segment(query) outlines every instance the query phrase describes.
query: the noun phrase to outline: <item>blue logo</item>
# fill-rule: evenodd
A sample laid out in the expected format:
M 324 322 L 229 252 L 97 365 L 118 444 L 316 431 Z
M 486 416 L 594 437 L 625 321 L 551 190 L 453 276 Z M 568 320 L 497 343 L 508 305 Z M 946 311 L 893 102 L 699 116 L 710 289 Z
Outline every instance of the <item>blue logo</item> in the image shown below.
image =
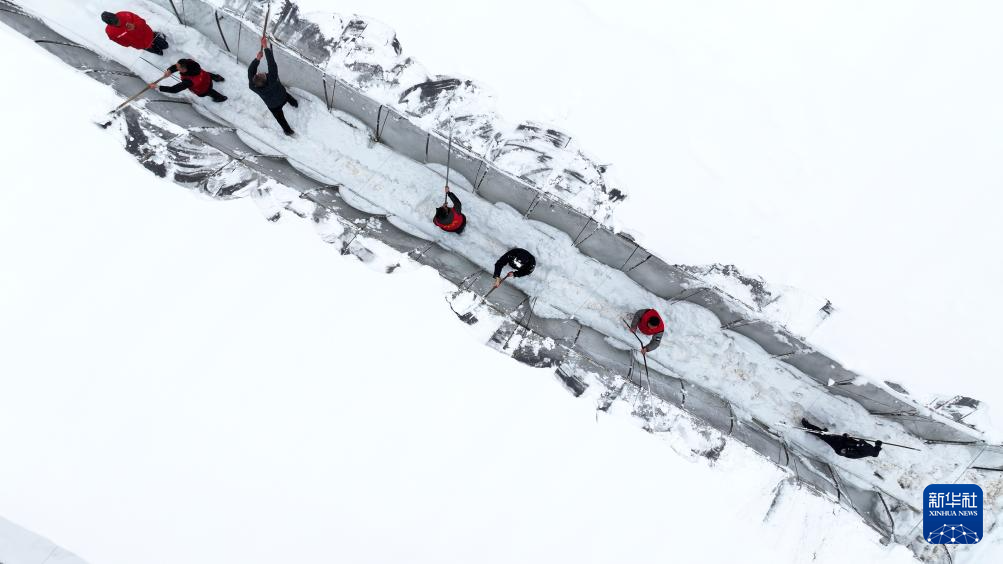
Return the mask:
M 975 544 L 982 540 L 983 532 L 983 491 L 980 486 L 972 484 L 931 484 L 924 489 L 923 530 L 926 541 L 931 544 Z

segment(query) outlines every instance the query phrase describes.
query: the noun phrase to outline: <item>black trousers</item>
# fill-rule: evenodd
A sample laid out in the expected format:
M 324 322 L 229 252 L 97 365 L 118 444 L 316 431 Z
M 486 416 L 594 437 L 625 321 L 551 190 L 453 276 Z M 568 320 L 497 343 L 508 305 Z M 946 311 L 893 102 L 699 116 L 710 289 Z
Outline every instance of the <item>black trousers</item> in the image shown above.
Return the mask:
M 285 116 L 284 115 L 283 108 L 287 102 L 294 107 L 298 107 L 298 102 L 292 96 L 287 93 L 287 97 L 283 104 L 276 108 L 268 108 L 284 131 L 288 135 L 294 133 Z
M 145 50 L 147 51 L 162 56 L 165 49 L 169 48 L 169 45 L 163 33 L 157 32 L 154 35 L 154 40 L 151 46 Z
M 228 98 L 214 89 L 210 88 L 211 89 L 204 94 L 198 95 L 201 97 L 211 97 L 214 102 L 225 102 Z

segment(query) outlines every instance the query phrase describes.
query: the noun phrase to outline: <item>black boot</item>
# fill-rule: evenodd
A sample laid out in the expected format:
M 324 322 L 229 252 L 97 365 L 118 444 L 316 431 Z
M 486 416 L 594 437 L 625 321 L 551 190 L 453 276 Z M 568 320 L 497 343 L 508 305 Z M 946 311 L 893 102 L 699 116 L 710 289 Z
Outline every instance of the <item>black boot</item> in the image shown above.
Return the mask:
M 210 74 L 211 78 L 213 82 L 225 82 L 225 78 L 223 76 L 216 74 Z
M 298 108 L 298 101 L 290 95 L 287 94 L 287 103 L 289 103 L 292 107 L 297 108 Z

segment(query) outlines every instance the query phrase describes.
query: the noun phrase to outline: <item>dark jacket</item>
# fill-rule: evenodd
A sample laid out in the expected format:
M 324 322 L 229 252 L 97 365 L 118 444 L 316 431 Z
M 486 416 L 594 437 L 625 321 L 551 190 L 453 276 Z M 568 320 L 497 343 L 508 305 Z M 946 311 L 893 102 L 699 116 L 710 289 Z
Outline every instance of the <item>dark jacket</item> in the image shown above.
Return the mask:
M 535 257 L 523 248 L 513 248 L 500 257 L 496 263 L 494 269 L 494 278 L 500 278 L 502 269 L 506 265 L 514 269 L 513 277 L 523 277 L 529 275 L 534 271 L 536 264 Z
M 876 457 L 880 454 L 881 447 L 877 445 L 872 445 L 866 441 L 845 435 L 819 435 L 822 440 L 828 444 L 835 451 L 837 455 L 853 459 L 857 459 L 867 457 Z
M 179 62 L 183 63 L 186 68 L 186 72 L 181 74 L 182 79 L 179 83 L 169 86 L 160 86 L 159 91 L 167 93 L 178 93 L 190 88 L 193 86 L 192 78 L 201 74 L 202 70 L 201 66 L 196 61 L 189 59 L 180 59 Z M 173 73 L 178 71 L 177 64 L 169 66 L 169 70 Z
M 835 451 L 837 455 L 853 459 L 857 459 L 867 457 L 877 457 L 881 450 L 881 446 L 877 444 L 873 445 L 864 440 L 849 436 L 845 433 L 841 435 L 827 432 L 827 428 L 819 427 L 810 423 L 806 418 L 802 418 L 801 422 L 805 429 L 813 433 L 826 443 Z
M 249 88 L 261 97 L 269 109 L 274 109 L 282 107 L 286 103 L 288 95 L 286 90 L 279 80 L 279 75 L 277 66 L 271 48 L 263 49 L 268 63 L 267 83 L 262 87 L 256 87 L 253 82 L 253 78 L 258 72 L 260 60 L 256 59 L 251 62 L 248 69 Z

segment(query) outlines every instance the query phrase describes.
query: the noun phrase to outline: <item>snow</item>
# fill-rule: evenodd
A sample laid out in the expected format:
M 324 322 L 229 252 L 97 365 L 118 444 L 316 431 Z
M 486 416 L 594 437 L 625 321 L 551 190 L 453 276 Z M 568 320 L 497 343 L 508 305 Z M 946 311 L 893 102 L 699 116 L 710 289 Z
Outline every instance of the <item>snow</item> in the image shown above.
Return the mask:
M 395 348 L 394 355 L 386 355 L 385 346 L 388 344 L 384 335 L 367 331 L 351 340 L 346 334 L 357 329 L 343 320 L 365 321 L 374 315 L 407 312 L 408 319 L 401 326 L 435 326 L 436 342 L 450 343 L 465 337 L 456 332 L 459 326 L 442 304 L 428 297 L 443 292 L 443 285 L 426 269 L 402 273 L 410 290 L 402 294 L 402 286 L 395 279 L 372 274 L 355 281 L 363 271 L 357 268 L 339 274 L 325 270 L 312 272 L 298 269 L 319 267 L 313 263 L 324 263 L 319 253 L 338 259 L 331 249 L 318 244 L 307 234 L 276 236 L 271 227 L 262 221 L 246 223 L 243 219 L 248 214 L 237 214 L 233 210 L 237 204 L 220 204 L 194 200 L 176 188 L 165 200 L 136 201 L 135 185 L 158 185 L 116 148 L 100 145 L 92 148 L 94 155 L 82 155 L 77 169 L 93 168 L 93 163 L 103 163 L 113 158 L 136 174 L 122 182 L 121 190 L 101 196 L 77 189 L 71 196 L 56 192 L 47 184 L 46 205 L 50 198 L 58 201 L 57 207 L 73 203 L 72 210 L 88 209 L 89 217 L 60 219 L 60 232 L 79 234 L 109 224 L 118 228 L 113 233 L 100 234 L 99 245 L 86 245 L 80 236 L 74 242 L 72 258 L 77 266 L 69 270 L 74 279 L 93 273 L 85 250 L 100 249 L 102 253 L 91 258 L 110 268 L 108 255 L 103 254 L 117 248 L 123 233 L 129 233 L 130 241 L 118 253 L 129 260 L 126 273 L 113 271 L 87 287 L 91 292 L 109 291 L 85 304 L 80 303 L 80 294 L 59 296 L 70 303 L 51 303 L 56 290 L 66 290 L 65 271 L 45 272 L 36 267 L 37 256 L 61 257 L 61 241 L 49 248 L 43 236 L 30 232 L 37 237 L 38 247 L 28 247 L 19 264 L 28 265 L 33 274 L 50 283 L 37 291 L 37 280 L 11 282 L 19 285 L 8 294 L 19 298 L 5 307 L 26 307 L 19 315 L 11 315 L 8 329 L 13 340 L 15 327 L 23 356 L 15 357 L 12 366 L 23 368 L 31 358 L 37 365 L 28 373 L 40 380 L 38 389 L 28 390 L 47 398 L 51 388 L 58 388 L 50 379 L 67 371 L 65 357 L 46 358 L 52 340 L 73 345 L 68 357 L 78 361 L 89 361 L 93 367 L 108 362 L 109 343 L 123 343 L 115 351 L 126 351 L 122 359 L 113 359 L 124 364 L 121 372 L 110 374 L 103 387 L 90 390 L 81 389 L 78 381 L 70 390 L 59 390 L 68 394 L 55 404 L 69 411 L 69 415 L 83 416 L 72 409 L 73 400 L 81 401 L 67 391 L 79 392 L 90 402 L 97 402 L 102 395 L 121 396 L 124 389 L 133 392 L 142 401 L 133 406 L 118 407 L 120 417 L 137 418 L 143 422 L 121 433 L 122 443 L 94 445 L 105 448 L 96 452 L 110 460 L 116 460 L 116 451 L 122 444 L 130 444 L 132 448 L 149 434 L 175 446 L 179 460 L 190 460 L 195 453 L 197 459 L 234 453 L 233 466 L 217 478 L 232 480 L 254 465 L 264 466 L 263 475 L 247 481 L 235 480 L 235 484 L 203 484 L 179 498 L 179 492 L 171 491 L 172 499 L 156 499 L 174 510 L 164 517 L 163 526 L 170 530 L 180 526 L 182 498 L 193 504 L 193 496 L 204 495 L 207 500 L 219 496 L 219 489 L 237 498 L 210 502 L 212 509 L 222 513 L 239 509 L 229 517 L 246 516 L 251 510 L 247 497 L 261 495 L 262 484 L 281 483 L 285 486 L 289 475 L 305 472 L 300 464 L 308 459 L 325 471 L 316 470 L 318 474 L 343 476 L 349 483 L 365 479 L 377 481 L 387 499 L 379 498 L 402 514 L 390 522 L 395 530 L 407 530 L 415 522 L 428 520 L 428 517 L 416 514 L 416 508 L 434 506 L 442 501 L 431 494 L 453 488 L 462 478 L 452 476 L 452 482 L 439 482 L 437 488 L 422 482 L 419 493 L 405 487 L 416 484 L 418 479 L 437 480 L 447 459 L 453 465 L 457 460 L 449 458 L 456 443 L 451 443 L 450 447 L 438 447 L 417 442 L 429 440 L 429 436 L 457 432 L 452 428 L 460 421 L 467 424 L 478 415 L 504 428 L 493 444 L 490 433 L 497 429 L 476 427 L 477 433 L 458 439 L 470 452 L 471 459 L 463 458 L 460 468 L 492 478 L 484 481 L 467 482 L 471 491 L 484 492 L 497 486 L 497 482 L 512 479 L 509 485 L 520 490 L 503 492 L 513 503 L 505 513 L 495 513 L 501 502 L 493 496 L 478 499 L 450 499 L 456 509 L 433 513 L 436 522 L 454 526 L 442 529 L 469 532 L 471 525 L 467 519 L 459 519 L 457 513 L 477 511 L 481 516 L 485 505 L 493 509 L 480 533 L 489 534 L 497 529 L 520 532 L 526 546 L 553 550 L 571 540 L 587 528 L 597 526 L 596 515 L 604 514 L 603 508 L 620 515 L 612 529 L 607 522 L 602 529 L 581 537 L 591 539 L 593 536 L 612 535 L 615 538 L 636 539 L 639 515 L 644 527 L 652 527 L 651 534 L 664 543 L 654 526 L 666 521 L 665 508 L 680 502 L 672 491 L 658 495 L 644 487 L 645 499 L 631 501 L 603 501 L 616 506 L 592 508 L 593 513 L 583 511 L 571 501 L 582 503 L 575 496 L 612 476 L 628 475 L 637 468 L 665 468 L 695 483 L 707 479 L 696 476 L 709 474 L 705 467 L 694 468 L 692 462 L 682 466 L 679 460 L 638 459 L 639 456 L 664 456 L 665 449 L 652 448 L 651 439 L 635 430 L 631 423 L 614 423 L 622 426 L 623 436 L 607 431 L 590 432 L 582 429 L 593 416 L 589 401 L 572 402 L 550 378 L 539 379 L 540 372 L 516 366 L 477 346 L 450 347 L 450 354 L 456 354 L 457 363 L 462 366 L 490 366 L 499 370 L 496 378 L 477 380 L 482 387 L 473 386 L 469 374 L 440 376 L 443 358 L 431 359 L 426 372 L 442 378 L 442 387 L 425 391 L 425 378 L 413 378 L 414 359 L 427 357 L 428 348 L 438 346 L 417 338 L 410 351 Z M 400 226 L 418 230 L 416 233 L 428 238 L 446 236 L 429 231 L 426 218 L 415 211 L 431 207 L 423 198 L 437 199 L 439 194 L 416 197 L 422 186 L 442 183 L 434 170 L 406 166 L 380 146 L 369 148 L 362 138 L 336 121 L 321 119 L 322 112 L 309 106 L 317 101 L 307 101 L 301 112 L 311 118 L 292 125 L 302 131 L 296 143 L 283 146 L 288 141 L 272 133 L 257 131 L 269 144 L 296 154 L 311 171 L 344 179 L 346 169 L 356 168 L 359 181 L 352 186 L 356 204 L 369 204 L 374 211 L 404 202 L 405 206 L 394 208 Z M 562 274 L 549 276 L 545 269 L 523 282 L 535 294 L 541 296 L 542 306 L 552 308 L 544 311 L 555 312 L 562 307 L 599 326 L 625 312 L 644 297 L 639 295 L 627 295 L 620 304 L 603 302 L 607 299 L 603 288 L 584 288 L 573 281 L 594 279 L 602 274 L 588 261 L 582 261 L 580 255 L 569 253 L 565 236 L 540 225 L 534 225 L 536 252 Z M 758 363 L 768 363 L 761 350 L 741 339 L 716 341 L 716 337 L 708 337 L 710 324 L 716 329 L 716 320 L 708 319 L 706 312 L 691 306 L 673 308 L 673 325 L 682 328 L 679 335 L 680 350 L 699 342 L 701 351 L 726 349 L 733 357 L 750 359 L 751 365 L 715 366 L 718 359 L 681 350 L 669 356 L 674 368 L 685 371 L 689 376 L 712 376 L 733 369 L 737 374 L 743 370 L 758 370 Z M 340 434 L 316 436 L 329 441 L 348 441 L 348 452 L 355 452 L 375 466 L 368 464 L 353 471 L 339 466 L 345 460 L 311 460 L 304 454 L 304 442 L 293 438 L 294 446 L 284 446 L 302 427 L 288 428 L 284 435 L 278 429 L 283 424 L 275 420 L 296 413 L 300 401 L 312 400 L 312 410 L 295 422 L 318 434 L 318 429 L 357 429 L 362 419 L 367 434 L 345 439 Z M 778 479 L 777 470 L 742 450 L 728 456 L 744 457 L 734 467 L 728 467 L 728 462 L 721 462 L 730 486 L 748 488 L 754 495 L 748 504 L 763 509 L 772 496 L 765 494 Z M 236 95 L 238 101 L 247 98 L 245 105 L 232 104 L 211 109 L 220 112 L 228 120 L 254 131 L 256 123 L 264 120 L 264 112 L 251 94 L 228 84 L 225 93 Z M 370 525 L 386 517 L 373 511 L 372 500 L 358 493 L 358 499 L 340 490 L 327 499 L 331 506 L 345 501 L 341 496 L 348 496 L 348 509 L 361 513 L 363 524 L 369 524 L 364 530 L 345 528 L 344 535 L 348 539 L 371 539 L 376 532 Z M 147 460 L 120 460 L 124 467 L 137 469 L 132 482 L 124 481 L 143 495 L 149 495 L 149 486 L 161 483 L 156 479 L 156 469 L 139 462 L 154 466 L 176 464 L 164 454 L 146 452 Z M 497 233 L 504 235 L 520 228 L 521 216 L 501 206 L 490 206 L 472 197 L 463 201 L 488 221 L 484 223 L 499 227 Z M 606 561 L 626 551 L 635 560 L 654 559 L 658 555 L 667 556 L 666 546 L 623 546 L 622 542 L 596 548 L 591 556 L 581 555 L 585 561 Z M 464 248 L 482 266 L 493 263 L 495 257 L 508 246 L 490 234 L 471 232 L 469 238 L 465 233 Z M 368 356 L 389 364 L 382 370 L 375 385 L 371 380 L 364 381 L 355 373 L 371 371 L 367 363 L 346 367 L 344 354 L 331 354 L 331 343 L 338 343 L 338 349 L 354 355 L 369 349 Z M 25 222 L 4 236 L 4 241 L 23 236 L 32 225 L 27 222 L 53 217 L 53 210 L 40 207 L 31 197 L 2 207 L 16 210 L 35 209 L 41 215 L 16 218 Z M 511 406 L 517 403 L 521 412 L 527 410 L 525 432 L 533 437 L 533 426 L 555 426 L 555 436 L 548 436 L 536 430 L 538 443 L 520 435 L 517 440 L 509 435 L 513 424 Z M 281 530 L 296 537 L 317 531 L 317 538 L 323 537 L 318 528 L 323 523 L 347 527 L 340 519 L 324 520 L 326 514 L 315 515 L 312 522 L 305 516 Z M 337 389 L 306 398 L 316 391 L 318 367 L 337 363 L 338 372 L 347 373 Z M 465 406 L 456 414 L 440 410 L 444 392 L 457 395 L 461 390 L 484 401 L 475 406 Z M 86 320 L 110 317 L 102 320 L 117 330 L 95 336 L 102 346 L 85 346 L 76 339 L 90 333 Z M 317 484 L 302 484 L 303 490 L 295 489 L 289 497 L 271 491 L 270 507 L 284 507 L 298 500 L 308 503 L 310 487 L 319 488 Z M 64 315 L 73 314 L 67 325 L 65 318 L 57 329 L 47 323 L 42 328 L 36 316 L 39 300 L 47 300 L 46 307 Z M 849 535 L 869 537 L 872 535 L 853 517 L 839 511 L 833 518 L 856 524 L 845 524 Z M 748 515 L 735 516 L 736 521 L 719 523 L 721 530 L 749 529 L 757 538 L 765 533 L 758 525 L 750 528 L 744 519 Z M 73 185 L 102 186 L 106 183 L 103 175 L 90 178 L 72 178 L 56 184 L 58 188 L 70 189 Z M 273 467 L 257 458 L 266 454 L 248 452 L 262 443 L 277 453 L 287 455 Z M 140 299 L 170 298 L 169 310 L 151 318 L 160 320 L 155 326 L 151 321 L 149 304 Z M 426 539 L 427 532 L 417 529 L 412 533 L 423 538 L 403 538 L 427 549 L 426 555 L 445 550 L 433 541 Z M 526 523 L 525 507 L 539 501 L 536 498 L 549 499 L 562 507 L 543 508 Z M 562 466 L 538 450 L 550 454 L 561 443 L 563 448 L 580 450 L 562 453 L 576 465 Z M 288 329 L 313 321 L 319 332 L 273 335 L 275 329 Z M 223 527 L 223 532 L 208 523 L 213 511 L 187 525 L 219 533 L 235 533 Z M 166 358 L 163 366 L 149 367 L 146 358 L 163 358 L 162 342 L 171 342 L 170 354 L 181 358 Z M 503 449 L 498 453 L 498 443 L 518 445 L 516 460 L 503 463 L 497 457 L 510 452 Z M 827 536 L 814 537 L 810 533 L 795 534 L 793 542 L 825 545 Z M 109 415 L 107 420 L 92 421 L 105 437 L 115 431 L 113 423 L 119 423 Z M 762 394 L 762 390 L 743 388 L 754 384 L 738 382 L 738 386 L 727 386 L 722 392 Z M 722 559 L 744 557 L 746 549 L 720 547 Z M 428 475 L 420 473 L 418 477 L 399 474 L 413 465 L 429 465 Z M 95 137 L 94 130 L 68 131 L 69 140 Z M 242 251 L 254 264 L 248 271 L 240 272 L 237 258 Z M 800 393 L 796 388 L 776 393 L 772 389 L 765 396 L 774 400 Z M 264 319 L 266 314 L 277 315 L 285 307 L 298 314 L 295 318 Z M 245 450 L 230 452 L 235 449 L 230 433 L 249 433 L 241 439 Z M 211 48 L 192 35 L 186 47 L 195 51 Z M 466 549 L 471 551 L 481 549 L 491 537 L 474 538 Z M 125 310 L 106 304 L 122 303 L 113 301 L 114 296 L 142 308 Z M 525 560 L 523 553 L 495 554 L 499 561 Z M 373 452 L 373 444 L 397 445 L 399 450 L 388 452 Z M 200 427 L 220 427 L 220 434 L 198 437 Z M 401 559 L 388 547 L 374 561 Z M 184 407 L 183 416 L 194 415 L 194 419 L 179 421 L 171 403 Z M 350 294 L 355 308 L 333 300 L 335 295 Z M 428 461 L 417 452 L 442 453 L 437 464 Z M 153 233 L 160 215 L 174 214 L 172 222 L 160 225 L 156 233 Z M 152 371 L 147 375 L 152 382 L 136 382 L 135 370 Z M 116 473 L 107 488 L 120 488 L 125 477 Z M 743 499 L 733 489 L 716 506 L 727 505 L 729 499 Z M 253 304 L 247 323 L 237 323 L 247 304 Z M 204 479 L 204 476 L 192 477 L 198 471 L 174 468 L 188 479 Z M 457 557 L 483 554 L 462 552 L 465 546 L 449 547 Z M 935 469 L 922 466 L 923 461 L 911 461 L 919 465 L 919 476 L 930 475 Z M 808 498 L 810 501 L 795 505 L 812 505 L 816 510 L 829 502 Z M 248 428 L 221 419 L 243 415 L 248 421 L 241 420 Z M 209 233 L 200 233 L 197 225 L 192 225 L 201 214 Z M 630 286 L 624 281 L 609 277 L 611 285 L 619 290 Z M 35 156 L 21 155 L 16 162 L 31 162 L 37 158 L 37 146 L 28 148 L 36 151 Z M 256 361 L 241 369 L 236 362 L 246 355 Z M 315 137 L 338 141 L 336 152 L 329 143 L 314 143 Z M 280 385 L 268 377 L 277 374 L 293 380 Z M 781 509 L 776 510 L 797 522 L 806 518 L 796 510 L 792 517 Z M 586 296 L 588 298 L 576 303 L 563 303 L 567 296 Z M 491 471 L 472 465 L 474 461 L 491 461 Z M 92 110 L 113 106 L 108 99 L 95 103 Z M 854 549 L 869 551 L 876 548 L 865 540 Z M 854 418 L 854 412 L 829 413 L 836 418 Z M 262 518 L 265 529 L 282 528 L 275 522 Z M 553 532 L 553 522 L 563 520 L 568 528 Z M 176 268 L 165 270 L 161 263 L 166 255 Z M 33 300 L 23 297 L 31 287 L 40 294 Z M 534 483 L 533 480 L 540 480 L 539 470 L 545 468 L 551 478 Z M 302 297 L 304 285 L 301 280 L 309 280 L 312 292 Z M 79 114 L 63 116 L 63 122 L 81 121 Z M 209 358 L 183 359 L 186 354 L 209 354 Z M 501 381 L 514 384 L 508 392 L 498 390 Z M 190 398 L 190 390 L 198 389 L 208 397 Z M 733 480 L 731 474 L 748 472 L 747 480 Z M 179 201 L 168 201 L 176 196 L 187 197 L 186 204 L 193 204 L 190 209 Z M 492 412 L 481 404 L 498 402 L 498 411 Z M 20 477 L 37 476 L 38 468 L 30 468 Z M 381 296 L 379 307 L 394 306 L 376 311 L 372 299 Z M 327 413 L 323 406 L 337 405 L 339 413 Z M 133 232 L 150 235 L 150 240 L 136 240 Z M 283 408 L 269 415 L 271 400 Z M 248 381 L 258 388 L 254 393 L 243 390 Z M 159 247 L 153 236 L 161 236 L 169 242 Z M 348 408 L 340 398 L 354 392 Z M 177 232 L 185 232 L 187 244 L 177 241 Z M 602 454 L 602 462 L 593 459 L 594 446 Z M 136 209 L 156 210 L 133 218 Z M 196 252 L 211 251 L 201 260 L 192 256 Z M 779 409 L 783 406 L 756 405 L 756 409 Z M 215 233 L 217 247 L 202 249 L 205 244 L 212 242 Z M 565 552 L 550 552 L 551 558 L 568 556 Z M 790 526 L 788 518 L 781 519 L 781 530 Z M 711 489 L 722 487 L 719 474 Z M 186 374 L 197 365 L 202 374 Z M 72 225 L 71 219 L 86 221 L 85 225 Z M 52 72 L 63 77 L 67 71 L 61 68 Z M 608 455 L 619 459 L 615 464 L 605 460 Z M 365 341 L 375 341 L 375 347 L 365 348 Z M 72 19 L 72 10 L 64 10 L 63 16 Z M 780 532 L 767 526 L 762 528 L 780 536 Z M 174 270 L 181 279 L 165 276 Z M 676 521 L 677 528 L 686 525 L 689 521 Z M 583 474 L 582 465 L 596 474 Z M 143 543 L 136 539 L 135 549 L 142 549 Z M 137 336 L 135 327 L 148 329 Z M 198 319 L 198 327 L 191 327 L 191 320 Z M 535 459 L 533 464 L 524 466 L 526 459 Z M 837 523 L 826 521 L 826 527 L 835 527 Z M 192 445 L 183 444 L 183 438 L 193 441 Z M 351 544 L 349 540 L 338 538 L 342 544 Z M 91 371 L 86 371 L 88 377 L 99 376 Z M 361 396 L 370 400 L 360 402 L 355 398 Z M 108 217 L 99 214 L 114 209 Z M 396 348 L 399 344 L 396 340 L 388 342 Z M 177 434 L 181 430 L 195 438 Z M 391 360 L 401 361 L 394 369 Z M 217 507 L 227 501 L 233 506 Z M 64 89 L 62 84 L 53 85 L 55 89 Z M 269 358 L 267 349 L 276 349 Z M 233 407 L 234 401 L 247 403 Z M 246 517 L 237 518 L 245 526 Z M 147 274 L 141 278 L 134 278 L 138 273 Z M 318 312 L 318 301 L 325 302 Z M 252 145 L 257 140 L 245 137 Z M 58 475 L 59 480 L 68 480 L 66 476 Z M 523 492 L 528 482 L 534 485 Z M 891 552 L 898 558 L 900 549 Z M 284 222 L 278 223 L 291 233 Z M 215 308 L 223 309 L 214 317 Z M 455 245 L 455 239 L 443 239 Z M 832 408 L 844 409 L 843 403 Z M 232 325 L 242 325 L 237 332 Z M 633 459 L 633 465 L 622 464 Z M 252 542 L 246 548 L 250 555 Z M 98 203 L 97 197 L 108 198 Z M 33 335 L 46 335 L 44 340 Z M 68 268 L 63 262 L 58 268 Z M 328 285 L 318 281 L 328 279 Z M 361 296 L 368 296 L 370 300 L 362 300 Z M 69 439 L 81 439 L 75 434 Z M 568 473 L 577 477 L 569 480 Z M 336 267 L 324 264 L 325 269 Z M 574 440 L 566 436 L 574 433 Z M 154 544 L 147 539 L 147 547 Z M 566 288 L 559 284 L 571 283 Z M 789 554 L 796 558 L 794 549 Z M 647 453 L 648 450 L 656 450 L 654 454 Z M 252 421 L 256 417 L 264 421 Z
M 531 251 L 539 261 L 534 275 L 510 282 L 534 297 L 534 314 L 555 318 L 572 317 L 614 338 L 608 339 L 613 346 L 627 350 L 636 346 L 620 320 L 642 306 L 656 307 L 666 319 L 669 337 L 647 360 L 652 367 L 702 385 L 732 402 L 740 419 L 764 421 L 797 445 L 806 443 L 804 433 L 794 428 L 805 414 L 827 426 L 844 426 L 858 435 L 921 447 L 917 438 L 905 435 L 896 423 L 871 417 L 861 405 L 836 397 L 744 337 L 719 332 L 719 320 L 706 309 L 684 302 L 670 304 L 641 288 L 620 271 L 611 269 L 577 252 L 568 236 L 549 226 L 524 220 L 521 214 L 502 204 L 493 205 L 470 194 L 461 195 L 470 222 L 462 237 L 437 230 L 427 219 L 441 197 L 442 176 L 371 141 L 367 132 L 350 126 L 309 94 L 297 92 L 301 107 L 289 111 L 291 124 L 300 134 L 290 139 L 273 126 L 257 96 L 236 84 L 247 72 L 196 31 L 172 23 L 172 17 L 140 1 L 155 27 L 169 33 L 175 50 L 182 44 L 187 55 L 214 63 L 208 69 L 232 78 L 219 88 L 232 98 L 224 105 L 201 100 L 198 107 L 240 128 L 241 139 L 263 152 L 289 154 L 294 165 L 321 181 L 342 184 L 341 194 L 352 206 L 374 213 L 388 213 L 391 223 L 412 234 L 438 243 L 490 271 L 496 258 L 509 248 L 518 245 Z M 966 448 L 949 445 L 929 445 L 918 451 L 887 452 L 882 458 L 851 462 L 838 457 L 820 441 L 809 440 L 805 446 L 811 453 L 850 474 L 863 486 L 874 482 L 873 472 L 880 474 L 879 483 L 883 490 L 902 499 L 919 499 L 925 480 L 952 480 L 972 457 Z M 48 3 L 43 13 L 69 27 L 94 9 L 84 2 L 65 6 Z M 121 61 L 151 81 L 158 74 L 156 68 L 127 54 Z M 97 32 L 85 28 L 80 39 L 108 49 L 107 41 Z
M 668 262 L 688 264 L 734 264 L 769 281 L 833 300 L 838 312 L 811 334 L 811 342 L 873 379 L 898 381 L 920 397 L 960 393 L 999 405 L 1003 389 L 985 370 L 996 363 L 1003 303 L 994 297 L 1003 286 L 1002 230 L 995 216 L 1001 208 L 999 155 L 1003 147 L 1003 77 L 990 71 L 1003 56 L 1003 41 L 993 23 L 1003 17 L 1003 4 L 980 0 L 949 8 L 934 0 L 873 2 L 721 1 L 715 3 L 580 0 L 514 1 L 461 8 L 451 1 L 351 0 L 297 0 L 304 10 L 335 10 L 379 19 L 395 28 L 405 54 L 412 54 L 432 73 L 473 77 L 492 94 L 498 113 L 510 120 L 542 120 L 570 134 L 599 162 L 607 163 L 630 197 L 617 209 L 618 223 Z
M 37 72 L 38 102 L 47 112 L 14 112 L 9 126 L 23 134 L 7 155 L 24 166 L 9 169 L 0 207 L 0 239 L 26 244 L 0 246 L 5 276 L 0 318 L 1 427 L 19 431 L 0 435 L 0 504 L 6 517 L 61 544 L 91 563 L 339 560 L 355 562 L 554 562 L 664 561 L 697 547 L 708 559 L 756 562 L 796 561 L 809 549 L 825 561 L 909 562 L 906 548 L 883 549 L 857 517 L 799 490 L 761 526 L 781 472 L 745 449 L 729 449 L 715 467 L 680 456 L 623 414 L 595 416 L 592 400 L 573 399 L 545 371 L 528 368 L 475 343 L 438 298 L 447 287 L 430 269 L 411 267 L 385 277 L 323 244 L 304 220 L 262 221 L 251 201 L 214 202 L 152 177 L 88 118 L 115 99 L 106 88 L 69 69 L 8 28 L 0 28 L 0 46 L 23 54 L 11 61 L 11 72 Z M 21 537 L 2 529 L 0 559 L 6 564 L 41 564 L 22 550 Z M 357 327 L 392 314 L 401 328 L 422 328 L 396 339 Z M 640 468 L 653 469 L 687 487 L 665 488 Z M 734 531 L 741 543 L 719 543 L 721 530 Z M 66 90 L 74 91 L 76 104 L 60 104 Z M 804 519 L 818 520 L 816 529 L 801 531 Z M 46 154 L 60 154 L 59 167 L 44 159 Z M 666 532 L 686 530 L 685 542 Z

